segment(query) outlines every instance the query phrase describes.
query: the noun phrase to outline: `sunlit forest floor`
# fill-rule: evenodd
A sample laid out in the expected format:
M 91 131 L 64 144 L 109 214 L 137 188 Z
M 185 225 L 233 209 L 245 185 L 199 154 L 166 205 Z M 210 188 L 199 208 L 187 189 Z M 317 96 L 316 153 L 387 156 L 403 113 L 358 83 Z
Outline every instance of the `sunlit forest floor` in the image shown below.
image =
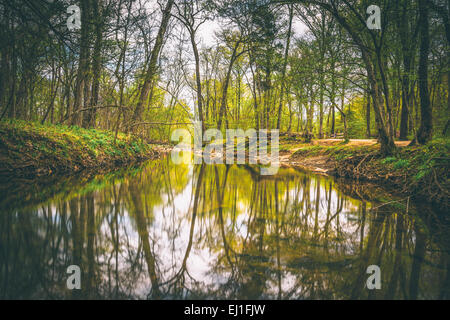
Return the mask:
M 349 139 L 349 140 L 346 144 L 350 146 L 361 146 L 372 145 L 378 143 L 376 139 Z M 335 139 L 332 138 L 328 139 L 322 139 L 314 140 L 313 139 L 312 144 L 326 145 L 335 145 L 339 144 L 343 142 L 343 139 Z M 395 141 L 396 146 L 403 147 L 408 145 L 412 141 L 407 140 L 405 141 Z
M 281 154 L 280 158 L 282 165 L 286 166 L 299 165 L 316 172 L 321 173 L 329 173 L 335 169 L 335 163 L 332 162 L 327 151 L 331 151 L 326 148 L 313 148 L 312 150 L 318 151 L 320 150 L 324 152 L 310 152 L 304 153 L 304 151 L 310 151 L 310 146 L 315 146 L 328 147 L 345 146 L 345 148 L 332 148 L 332 150 L 339 152 L 345 151 L 343 156 L 352 154 L 362 147 L 373 146 L 373 147 L 366 150 L 364 148 L 358 151 L 366 151 L 376 152 L 379 148 L 375 145 L 379 142 L 375 139 L 350 139 L 346 142 L 342 139 L 328 138 L 330 139 L 315 139 L 306 144 L 293 142 L 286 139 L 282 139 Z M 411 141 L 395 141 L 396 146 L 401 148 L 409 145 Z
M 290 140 L 280 140 L 280 158 L 282 166 L 298 166 L 317 172 L 361 180 L 376 182 L 389 187 L 394 187 L 397 192 L 419 197 L 425 201 L 437 204 L 445 208 L 449 208 L 449 190 L 450 144 L 448 139 L 436 139 L 425 145 L 415 146 L 409 146 L 409 141 L 396 141 L 397 151 L 394 156 L 382 157 L 379 152 L 380 145 L 373 139 L 351 139 L 348 143 L 338 139 L 325 139 L 321 140 L 314 140 L 309 143 L 300 143 Z

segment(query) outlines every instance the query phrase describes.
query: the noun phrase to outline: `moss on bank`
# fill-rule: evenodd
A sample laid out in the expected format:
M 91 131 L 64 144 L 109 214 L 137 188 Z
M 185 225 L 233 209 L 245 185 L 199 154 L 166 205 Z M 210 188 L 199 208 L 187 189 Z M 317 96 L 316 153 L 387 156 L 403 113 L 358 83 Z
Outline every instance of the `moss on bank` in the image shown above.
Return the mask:
M 101 130 L 80 128 L 76 126 L 52 125 L 16 120 L 5 120 L 0 123 L 0 175 L 15 176 L 35 176 L 46 175 L 57 172 L 74 172 L 89 168 L 103 168 L 147 159 L 159 155 L 153 146 L 134 136 L 119 133 L 114 144 L 114 133 Z
M 382 157 L 379 153 L 379 144 L 362 146 L 348 145 L 342 143 L 330 146 L 318 145 L 297 145 L 298 150 L 293 153 L 290 159 L 301 163 L 309 158 L 320 157 L 326 158 L 329 166 L 333 168 L 332 173 L 337 176 L 381 183 L 388 187 L 395 187 L 399 193 L 413 196 L 437 205 L 446 210 L 450 209 L 449 198 L 450 183 L 449 179 L 450 157 L 450 144 L 449 140 L 439 139 L 422 146 L 411 146 L 398 148 L 396 156 Z

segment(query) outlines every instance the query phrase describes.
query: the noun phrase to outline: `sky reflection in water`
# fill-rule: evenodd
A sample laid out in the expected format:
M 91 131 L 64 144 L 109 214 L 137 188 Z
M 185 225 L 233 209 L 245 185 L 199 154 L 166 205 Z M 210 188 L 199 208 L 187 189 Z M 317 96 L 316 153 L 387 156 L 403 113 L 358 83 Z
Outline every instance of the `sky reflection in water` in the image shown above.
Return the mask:
M 410 299 L 450 298 L 448 226 L 421 217 L 428 208 L 391 197 L 384 192 L 353 182 L 345 182 L 292 169 L 281 169 L 276 176 L 260 176 L 257 168 L 247 166 L 173 165 L 168 157 L 157 161 L 151 161 L 138 168 L 131 168 L 89 180 L 68 179 L 39 190 L 39 196 L 25 187 L 22 192 L 5 185 L 1 189 L 4 196 L 0 203 L 0 298 L 26 298 L 175 299 L 197 298 L 202 299 Z M 66 268 L 72 264 L 80 265 L 82 270 L 82 290 L 66 289 Z M 377 264 L 381 267 L 382 290 L 365 289 L 367 265 Z M 373 201 L 356 200 L 369 198 Z

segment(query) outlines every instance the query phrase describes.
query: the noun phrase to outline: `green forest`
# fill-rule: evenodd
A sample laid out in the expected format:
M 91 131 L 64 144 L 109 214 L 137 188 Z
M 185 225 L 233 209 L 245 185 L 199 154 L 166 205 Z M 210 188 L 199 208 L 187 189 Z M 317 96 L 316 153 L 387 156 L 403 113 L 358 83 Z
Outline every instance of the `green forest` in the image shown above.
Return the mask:
M 450 0 L 13 0 L 0 0 L 0 227 L 0 251 L 5 258 L 0 264 L 0 298 L 107 298 L 288 299 L 298 297 L 309 299 L 450 299 L 450 169 Z M 176 129 L 191 131 L 199 123 L 202 138 L 211 128 L 224 135 L 213 142 L 223 146 L 228 140 L 227 129 L 252 130 L 279 137 L 279 157 L 280 171 L 272 176 L 262 176 L 261 162 L 223 166 L 224 153 L 215 154 L 213 163 L 192 163 L 191 155 L 183 151 L 184 163 L 178 165 L 170 158 L 180 141 Z M 61 273 L 69 262 L 85 266 L 90 278 L 81 283 L 89 292 L 71 293 L 61 283 L 61 275 L 47 269 L 49 263 Z M 364 291 L 367 262 L 385 265 L 383 290 L 377 293 Z M 39 265 L 40 273 L 28 288 L 24 284 L 25 274 L 13 274 L 10 266 L 23 260 L 27 270 Z M 198 263 L 215 257 L 219 260 L 201 269 L 209 274 L 188 273 L 190 253 Z M 52 253 L 40 252 L 49 238 L 65 244 L 58 261 L 59 247 L 52 243 Z M 282 279 L 295 278 L 293 290 L 283 291 Z M 174 239 L 188 243 L 183 256 Z M 210 276 L 228 280 L 216 288 Z M 439 289 L 423 283 L 427 275 Z M 173 266 L 165 266 L 165 259 L 172 254 Z M 349 254 L 344 244 L 347 238 L 353 249 Z M 320 287 L 310 284 L 324 278 Z M 266 145 L 256 138 L 259 150 Z M 171 236 L 161 235 L 157 225 Z M 36 253 L 29 261 L 27 251 Z M 203 231 L 197 239 L 196 227 Z M 19 240 L 30 235 L 30 242 Z M 108 273 L 109 285 L 102 278 Z M 126 250 L 129 256 L 118 258 Z
M 422 145 L 432 139 L 448 136 L 449 124 L 449 46 L 450 36 L 448 1 L 376 1 L 383 9 L 380 13 L 381 29 L 368 29 L 366 9 L 373 3 L 366 1 L 260 1 L 255 0 L 217 1 L 116 1 L 82 0 L 74 14 L 66 13 L 69 1 L 3 1 L 1 5 L 1 75 L 0 95 L 1 119 L 20 119 L 48 124 L 62 124 L 124 132 L 132 132 L 157 141 L 169 141 L 171 129 L 197 119 L 203 122 L 205 128 L 257 128 L 278 129 L 282 132 L 308 132 L 315 137 L 378 138 L 386 155 L 395 151 L 394 140 L 415 140 Z M 213 28 L 212 40 L 202 41 L 205 28 Z M 80 20 L 79 28 L 67 28 L 78 13 Z M 302 25 L 301 34 L 293 25 Z

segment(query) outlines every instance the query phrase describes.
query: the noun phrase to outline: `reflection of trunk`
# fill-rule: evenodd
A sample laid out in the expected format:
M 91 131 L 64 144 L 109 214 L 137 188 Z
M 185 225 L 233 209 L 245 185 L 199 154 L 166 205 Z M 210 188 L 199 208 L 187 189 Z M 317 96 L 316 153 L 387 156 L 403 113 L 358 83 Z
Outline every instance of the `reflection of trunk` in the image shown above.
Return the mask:
M 397 218 L 396 232 L 395 249 L 395 258 L 394 265 L 391 278 L 389 282 L 388 288 L 386 294 L 385 299 L 390 300 L 394 298 L 396 291 L 400 273 L 401 273 L 401 259 L 402 249 L 403 229 L 404 229 L 403 222 L 403 215 L 398 213 Z
M 277 181 L 275 181 L 275 188 L 274 193 L 275 199 L 275 203 L 276 225 L 276 251 L 277 267 L 278 297 L 279 301 L 282 297 L 281 269 L 281 265 L 280 250 L 281 252 L 280 243 L 280 236 L 279 215 L 279 207 L 278 192 Z
M 87 212 L 88 215 L 87 220 L 88 239 L 87 237 L 87 255 L 88 263 L 87 284 L 87 293 L 90 294 L 92 289 L 95 288 L 94 281 L 95 283 L 95 258 L 94 254 L 95 232 L 95 217 L 94 198 L 92 193 L 86 196 L 88 209 Z
M 216 190 L 216 195 L 218 204 L 219 218 L 220 227 L 221 227 L 222 240 L 224 244 L 224 248 L 226 257 L 229 264 L 232 269 L 234 269 L 233 266 L 229 253 L 230 249 L 228 243 L 226 239 L 224 226 L 223 211 L 223 203 L 228 172 L 230 167 L 228 166 L 227 165 L 224 180 L 222 186 L 220 186 L 219 179 L 219 174 L 217 166 L 214 167 L 215 172 Z
M 183 259 L 181 262 L 181 266 L 180 269 L 166 284 L 170 283 L 169 287 L 177 288 L 184 286 L 185 277 L 185 273 L 189 274 L 187 271 L 187 261 L 189 257 L 192 248 L 195 225 L 199 205 L 201 188 L 203 184 L 203 177 L 205 169 L 205 164 L 201 164 L 199 174 L 197 179 L 197 183 L 193 189 L 195 188 L 194 201 L 190 228 L 188 242 Z
M 360 234 L 360 252 L 362 252 L 364 243 L 365 224 L 366 220 L 367 210 L 367 203 L 365 202 L 362 203 L 361 211 L 362 217 L 361 216 Z
M 205 165 L 203 162 L 200 167 L 200 171 L 198 176 L 197 183 L 195 187 L 195 191 L 193 209 L 190 231 L 189 241 L 186 249 L 185 256 L 182 263 L 182 270 L 186 269 L 187 260 L 191 250 L 193 241 L 193 235 L 195 226 L 195 222 L 198 210 L 198 206 L 200 198 L 200 193 L 201 187 L 203 183 L 203 177 L 205 169 Z
M 69 201 L 70 215 L 71 222 L 72 226 L 73 251 L 73 263 L 79 265 L 81 261 L 81 255 L 80 232 L 80 225 L 78 217 L 78 202 L 76 198 L 74 198 Z
M 119 185 L 119 192 L 116 196 L 116 187 L 114 186 L 112 187 L 114 198 L 114 217 L 111 224 L 111 235 L 115 256 L 115 267 L 114 271 L 115 281 L 115 294 L 117 298 L 119 290 L 119 232 L 119 212 L 120 210 L 119 205 L 121 197 L 123 185 Z
M 331 210 L 331 200 L 332 188 L 332 184 L 330 183 L 329 187 L 328 196 L 326 196 L 327 204 L 327 212 L 326 221 L 324 228 L 324 232 L 325 236 L 324 237 L 325 241 L 324 245 L 326 249 L 328 246 L 328 228 L 329 224 L 328 222 L 330 218 Z
M 409 299 L 417 299 L 418 292 L 419 286 L 419 282 L 421 267 L 424 258 L 426 246 L 426 239 L 425 235 L 420 228 L 416 222 L 415 226 L 416 240 L 416 244 L 414 253 L 413 257 L 413 261 L 410 278 L 410 288 L 409 286 L 410 294 Z
M 76 198 L 74 198 L 69 201 L 70 214 L 70 218 L 72 226 L 73 256 L 72 264 L 79 266 L 82 271 L 82 249 L 83 245 L 82 240 L 82 227 L 81 222 L 79 218 L 78 201 L 80 201 Z M 72 290 L 72 298 L 80 298 L 80 290 Z
M 361 298 L 362 291 L 366 284 L 367 276 L 366 272 L 367 266 L 373 264 L 373 259 L 374 259 L 379 242 L 381 233 L 383 229 L 384 217 L 381 220 L 378 213 L 373 212 L 373 217 L 370 221 L 369 227 L 369 231 L 367 241 L 367 245 L 365 251 L 361 252 L 361 260 L 359 268 L 357 278 L 356 276 L 350 299 L 354 300 L 355 299 Z
M 443 253 L 444 257 L 444 265 L 445 263 L 447 267 L 446 270 L 446 276 L 441 286 L 439 297 L 440 300 L 446 299 L 446 300 L 450 299 L 450 259 L 448 254 L 447 253 Z
M 315 205 L 315 211 L 314 228 L 313 237 L 316 241 L 317 240 L 318 230 L 318 220 L 319 216 L 320 198 L 320 178 L 321 177 L 317 176 L 316 184 Z
M 130 186 L 130 193 L 132 201 L 134 205 L 137 227 L 140 240 L 141 239 L 145 257 L 150 278 L 152 286 L 153 294 L 153 298 L 160 298 L 161 293 L 159 287 L 158 280 L 156 272 L 156 262 L 151 249 L 149 238 L 149 234 L 147 228 L 147 223 L 144 212 L 141 195 L 138 186 L 133 182 Z
M 266 182 L 253 180 L 253 190 L 254 190 L 250 204 L 250 212 L 248 222 L 247 236 L 243 246 L 243 250 L 240 258 L 239 265 L 242 269 L 241 270 L 242 283 L 238 297 L 240 299 L 253 299 L 260 298 L 263 294 L 266 281 L 266 266 L 262 263 L 266 261 L 263 255 L 263 248 L 264 232 L 266 224 L 265 214 L 268 212 L 267 194 L 265 186 Z

